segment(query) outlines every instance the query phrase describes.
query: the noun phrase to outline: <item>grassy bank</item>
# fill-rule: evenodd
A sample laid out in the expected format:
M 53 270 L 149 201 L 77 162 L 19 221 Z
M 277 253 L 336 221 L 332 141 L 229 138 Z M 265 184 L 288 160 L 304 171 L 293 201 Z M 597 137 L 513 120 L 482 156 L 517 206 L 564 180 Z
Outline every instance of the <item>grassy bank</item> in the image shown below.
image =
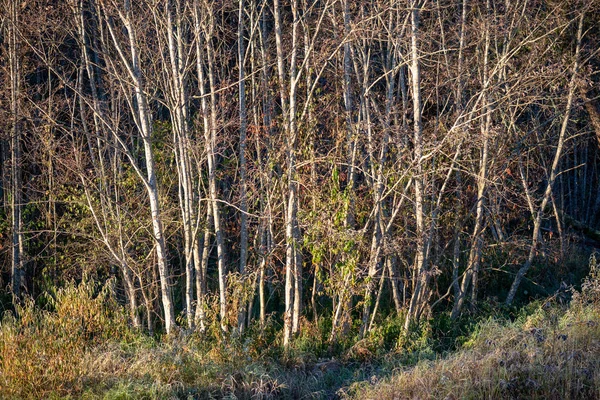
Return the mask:
M 130 330 L 122 308 L 114 300 L 108 288 L 99 289 L 89 284 L 72 286 L 47 296 L 42 305 L 27 301 L 13 313 L 5 313 L 0 326 L 0 398 L 85 398 L 89 399 L 172 398 L 328 398 L 417 399 L 542 398 L 549 399 L 600 398 L 600 275 L 594 270 L 568 306 L 550 299 L 525 306 L 514 318 L 508 318 L 500 311 L 480 322 L 453 326 L 443 315 L 416 329 L 408 336 L 399 335 L 401 319 L 388 318 L 366 339 L 331 346 L 326 340 L 326 329 L 305 323 L 307 328 L 287 355 L 281 352 L 279 326 L 273 321 L 262 331 L 249 331 L 242 337 L 220 335 L 217 327 L 202 335 L 182 333 L 158 339 Z
M 354 383 L 346 392 L 349 397 L 360 399 L 587 399 L 600 398 L 600 277 L 597 270 L 593 269 L 581 292 L 575 293 L 569 306 L 559 305 L 552 299 L 530 305 L 531 312 L 525 312 L 514 322 L 495 319 L 480 323 L 461 349 L 443 358 L 421 361 L 415 366 L 394 371 L 393 375 L 373 384 L 362 382 Z

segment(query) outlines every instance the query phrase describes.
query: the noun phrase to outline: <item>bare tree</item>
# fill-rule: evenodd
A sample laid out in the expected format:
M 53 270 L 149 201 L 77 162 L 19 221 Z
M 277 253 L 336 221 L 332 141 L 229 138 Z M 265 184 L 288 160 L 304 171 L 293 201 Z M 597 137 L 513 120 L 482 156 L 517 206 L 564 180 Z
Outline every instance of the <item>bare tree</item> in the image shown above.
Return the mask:
M 247 178 L 246 148 L 247 120 L 246 93 L 245 71 L 246 47 L 244 37 L 245 30 L 244 21 L 244 10 L 245 4 L 244 0 L 239 0 L 238 21 L 238 79 L 239 101 L 239 153 L 240 175 L 240 195 L 241 199 L 240 206 L 240 259 L 239 270 L 241 275 L 245 276 L 248 253 L 248 221 Z M 246 308 L 244 303 L 239 311 L 238 326 L 239 332 L 243 331 L 246 318 Z
M 419 40 L 418 42 L 419 29 L 418 29 L 421 5 L 420 0 L 413 0 L 411 7 L 411 49 L 410 56 L 411 64 L 410 71 L 412 82 L 413 115 L 414 123 L 414 136 L 413 140 L 414 150 L 415 175 L 414 182 L 415 199 L 416 241 L 416 251 L 414 267 L 415 273 L 415 278 L 414 289 L 407 314 L 404 326 L 405 330 L 409 328 L 411 321 L 418 319 L 419 308 L 421 307 L 419 301 L 422 297 L 422 291 L 428 290 L 425 285 L 427 270 L 427 264 L 425 259 L 424 236 L 423 186 L 423 177 L 422 160 L 423 152 L 421 88 L 421 76 L 419 56 Z
M 221 329 L 226 332 L 227 326 L 226 272 L 224 234 L 221 222 L 220 210 L 217 192 L 216 170 L 217 166 L 216 150 L 218 129 L 217 122 L 217 96 L 215 62 L 215 52 L 213 46 L 215 23 L 212 7 L 209 2 L 203 0 L 202 4 L 197 1 L 194 5 L 194 31 L 196 43 L 197 72 L 200 91 L 205 144 L 207 154 L 208 166 L 209 199 L 212 210 L 213 225 L 216 237 L 218 260 L 219 301 L 221 324 Z M 209 90 L 208 94 L 206 91 L 207 79 Z M 205 246 L 204 252 L 208 250 Z
M 568 86 L 567 101 L 565 112 L 561 126 L 558 140 L 547 182 L 542 199 L 541 203 L 536 211 L 532 236 L 532 240 L 528 256 L 525 262 L 518 271 L 514 279 L 506 299 L 506 304 L 511 304 L 515 297 L 519 286 L 523 278 L 531 266 L 538 249 L 543 214 L 550 199 L 556 178 L 558 174 L 558 169 L 565 141 L 567 138 L 567 133 L 571 110 L 575 93 L 577 78 L 580 66 L 580 60 L 579 60 L 583 35 L 583 24 L 585 12 L 580 10 L 576 40 L 577 41 L 570 81 Z
M 166 250 L 165 237 L 161 218 L 158 187 L 151 140 L 152 132 L 152 118 L 148 105 L 148 101 L 142 74 L 142 67 L 139 55 L 139 46 L 136 29 L 133 23 L 134 17 L 132 6 L 127 2 L 123 8 L 106 1 L 100 1 L 101 16 L 110 35 L 110 41 L 118 55 L 118 60 L 125 71 L 123 75 L 115 74 L 124 88 L 132 87 L 136 102 L 129 102 L 136 126 L 143 142 L 146 176 L 142 175 L 142 171 L 136 167 L 136 171 L 145 186 L 150 205 L 152 223 L 156 249 L 158 268 L 160 278 L 161 296 L 165 321 L 165 327 L 167 334 L 171 332 L 175 325 L 174 307 L 173 307 Z M 125 32 L 127 42 L 123 44 L 114 22 L 113 13 L 116 14 Z
M 10 89 L 11 129 L 11 210 L 12 232 L 11 287 L 13 295 L 18 299 L 21 293 L 24 271 L 23 266 L 24 262 L 22 208 L 21 157 L 21 147 L 20 108 L 19 104 L 21 95 L 21 69 L 19 51 L 19 5 L 14 1 L 8 1 L 5 5 L 9 15 L 7 29 Z

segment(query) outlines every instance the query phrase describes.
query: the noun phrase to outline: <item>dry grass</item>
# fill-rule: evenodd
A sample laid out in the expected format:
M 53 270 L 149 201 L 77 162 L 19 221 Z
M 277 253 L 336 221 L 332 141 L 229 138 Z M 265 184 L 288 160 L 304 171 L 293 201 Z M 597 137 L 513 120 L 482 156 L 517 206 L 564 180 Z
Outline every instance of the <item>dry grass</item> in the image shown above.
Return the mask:
M 5 314 L 0 322 L 0 399 L 37 399 L 60 398 L 112 399 L 219 398 L 229 397 L 240 399 L 268 399 L 319 393 L 325 388 L 320 382 L 291 363 L 289 368 L 269 358 L 267 348 L 275 348 L 272 338 L 256 334 L 247 339 L 233 338 L 215 340 L 221 335 L 190 335 L 181 333 L 157 340 L 132 331 L 127 325 L 123 309 L 114 302 L 107 288 L 99 289 L 90 284 L 85 283 L 61 290 L 52 297 L 50 306 L 42 310 L 29 299 L 16 309 L 17 318 L 11 313 Z
M 595 320 L 577 320 L 560 328 L 537 323 L 530 327 L 518 324 L 507 327 L 491 322 L 486 327 L 487 332 L 481 335 L 482 341 L 445 359 L 423 362 L 407 371 L 400 371 L 388 380 L 373 386 L 354 387 L 351 392 L 354 398 L 391 399 L 505 399 L 511 398 L 546 399 L 576 399 L 600 397 L 600 330 Z
M 320 334 L 316 329 L 298 339 L 291 354 L 284 358 L 276 341 L 281 336 L 274 325 L 263 332 L 252 332 L 243 338 L 223 338 L 219 335 L 172 335 L 159 341 L 129 330 L 122 308 L 113 299 L 109 290 L 83 284 L 64 289 L 55 294 L 46 310 L 40 310 L 30 300 L 17 309 L 18 318 L 6 314 L 0 322 L 0 399 L 39 398 L 129 399 L 202 398 L 272 399 L 277 398 L 329 398 L 342 397 L 362 399 L 561 399 L 600 398 L 600 275 L 594 265 L 591 274 L 568 307 L 548 301 L 512 323 L 493 318 L 479 325 L 461 349 L 446 357 L 407 366 L 423 348 L 409 351 L 406 345 L 395 355 L 385 355 L 366 341 L 359 342 L 343 351 L 341 360 L 318 360 L 315 355 L 322 343 L 315 339 Z M 436 353 L 426 347 L 428 357 Z
M 353 384 L 345 393 L 346 397 L 360 399 L 528 399 L 589 399 L 600 398 L 600 276 L 593 263 L 591 275 L 585 282 L 581 293 L 576 293 L 569 308 L 549 302 L 542 303 L 535 313 L 512 323 L 503 323 L 496 320 L 490 320 L 480 326 L 461 350 L 443 359 L 422 362 L 414 367 L 397 371 L 390 377 L 375 384 L 365 382 Z
M 38 309 L 32 300 L 26 300 L 16 308 L 17 319 L 12 313 L 5 314 L 0 323 L 0 398 L 47 398 L 53 396 L 66 396 L 84 389 L 82 378 L 86 372 L 85 356 L 90 348 L 111 338 L 118 338 L 127 333 L 126 317 L 121 312 L 121 307 L 112 301 L 108 286 L 98 291 L 90 284 L 84 284 L 73 286 L 60 290 L 47 300 L 52 311 Z

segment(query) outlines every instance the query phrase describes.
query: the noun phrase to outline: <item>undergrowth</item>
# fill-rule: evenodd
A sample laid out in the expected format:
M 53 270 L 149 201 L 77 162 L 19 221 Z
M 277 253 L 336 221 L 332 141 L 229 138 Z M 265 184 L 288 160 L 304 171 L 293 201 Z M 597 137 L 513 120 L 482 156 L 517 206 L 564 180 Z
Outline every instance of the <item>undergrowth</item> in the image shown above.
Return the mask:
M 600 398 L 600 273 L 592 257 L 590 272 L 579 291 L 574 291 L 571 303 L 566 305 L 552 298 L 532 303 L 517 312 L 490 305 L 488 312 L 455 320 L 442 313 L 404 333 L 402 315 L 382 317 L 368 336 L 360 340 L 352 332 L 334 345 L 328 342 L 328 320 L 302 321 L 303 329 L 287 353 L 282 351 L 280 325 L 270 318 L 262 329 L 254 325 L 242 335 L 231 334 L 224 336 L 219 332 L 187 333 L 182 331 L 160 338 L 153 338 L 128 327 L 126 312 L 115 300 L 110 283 L 103 287 L 85 282 L 58 290 L 37 301 L 26 299 L 12 312 L 5 312 L 0 323 L 0 398 L 77 398 L 92 399 L 235 398 L 240 399 L 307 398 L 445 399 L 514 398 L 549 399 Z
M 490 318 L 478 324 L 459 350 L 445 357 L 419 361 L 415 367 L 400 369 L 392 375 L 375 384 L 365 381 L 355 383 L 342 392 L 344 397 L 360 399 L 524 399 L 587 399 L 600 398 L 600 273 L 594 255 L 590 262 L 590 273 L 583 283 L 581 291 L 574 291 L 570 306 L 563 305 L 554 298 L 532 303 L 513 321 L 503 318 Z

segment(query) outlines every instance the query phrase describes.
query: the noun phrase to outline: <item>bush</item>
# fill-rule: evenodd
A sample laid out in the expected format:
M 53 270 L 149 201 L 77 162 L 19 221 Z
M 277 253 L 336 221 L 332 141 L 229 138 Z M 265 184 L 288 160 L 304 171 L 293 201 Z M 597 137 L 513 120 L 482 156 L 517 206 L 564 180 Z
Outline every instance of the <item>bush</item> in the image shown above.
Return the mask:
M 117 339 L 125 337 L 128 331 L 126 316 L 116 302 L 110 289 L 110 283 L 98 290 L 94 284 L 86 282 L 77 285 L 73 284 L 59 290 L 47 299 L 51 310 L 38 308 L 32 298 L 25 298 L 22 303 L 17 305 L 15 313 L 6 311 L 0 323 L 0 397 L 11 398 L 41 398 L 53 395 L 64 396 L 82 391 L 84 385 L 83 378 L 86 372 L 84 362 L 86 350 L 109 339 Z

